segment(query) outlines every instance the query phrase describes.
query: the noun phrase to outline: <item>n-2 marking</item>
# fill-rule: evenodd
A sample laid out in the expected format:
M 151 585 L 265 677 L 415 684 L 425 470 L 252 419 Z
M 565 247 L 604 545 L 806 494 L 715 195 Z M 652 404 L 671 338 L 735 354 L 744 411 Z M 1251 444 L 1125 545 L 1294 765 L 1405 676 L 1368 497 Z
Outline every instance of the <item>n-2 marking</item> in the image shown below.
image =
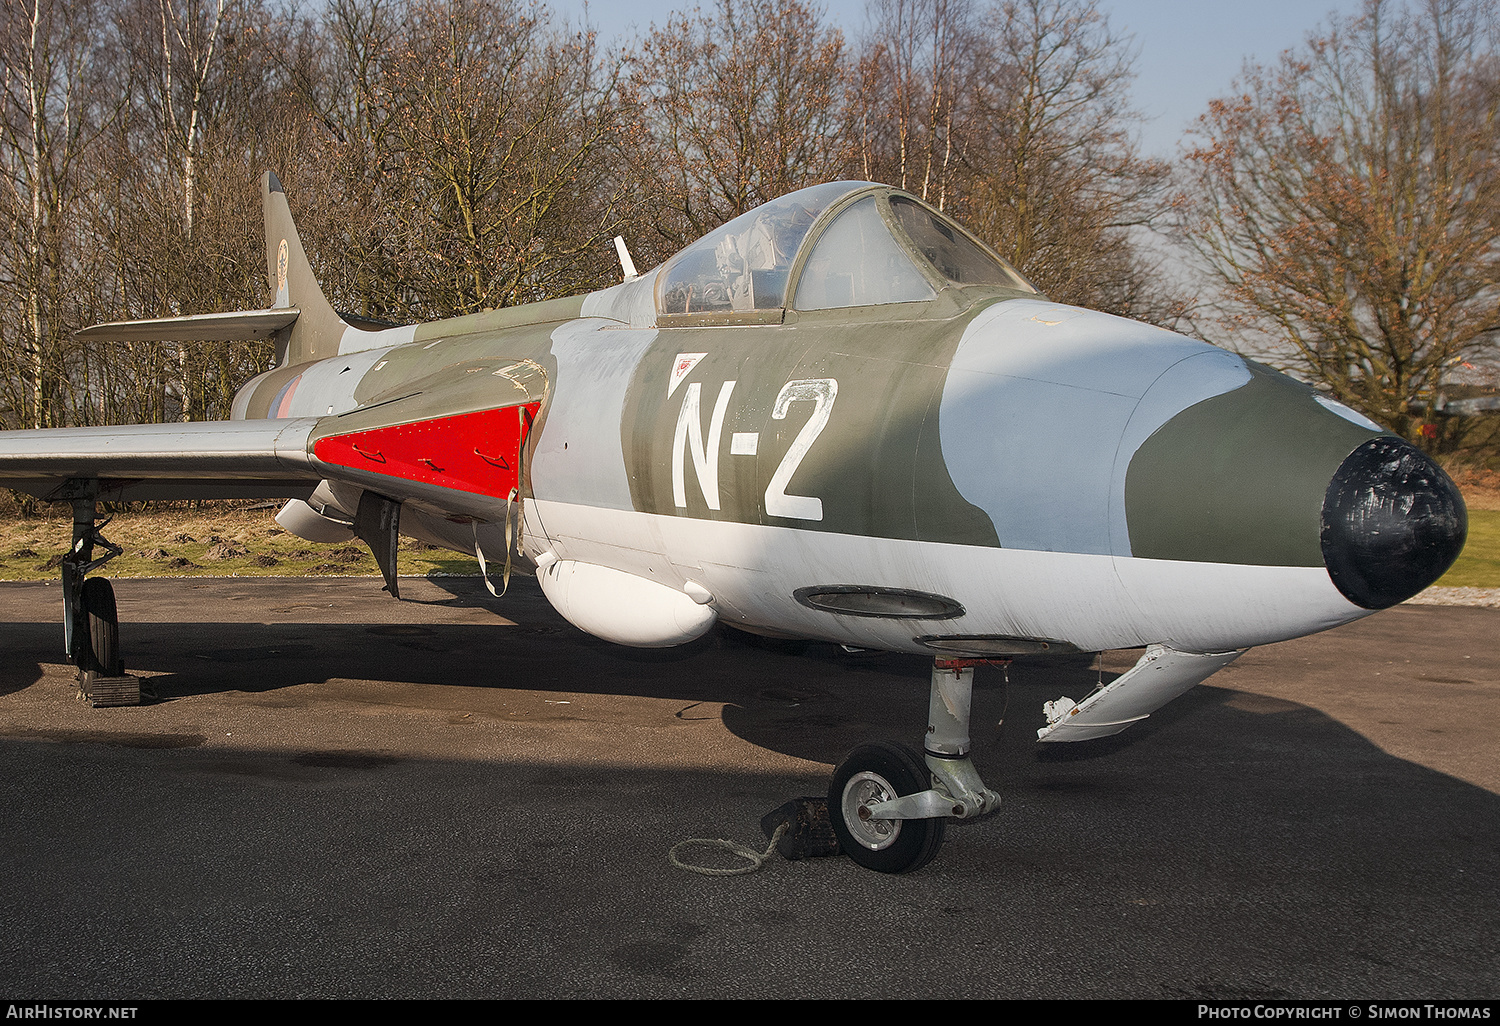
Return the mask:
M 836 379 L 797 379 L 784 385 L 773 404 L 772 419 L 785 420 L 793 402 L 813 401 L 814 409 L 772 475 L 764 496 L 766 514 L 775 517 L 819 521 L 823 518 L 822 501 L 816 496 L 787 495 L 786 488 L 813 444 L 827 425 L 839 389 Z M 685 472 L 686 459 L 691 458 L 706 505 L 715 512 L 721 508 L 718 480 L 718 467 L 725 415 L 737 380 L 725 381 L 714 404 L 706 441 L 701 425 L 702 385 L 695 382 L 687 386 L 675 428 L 671 455 L 674 505 L 681 509 L 687 507 Z

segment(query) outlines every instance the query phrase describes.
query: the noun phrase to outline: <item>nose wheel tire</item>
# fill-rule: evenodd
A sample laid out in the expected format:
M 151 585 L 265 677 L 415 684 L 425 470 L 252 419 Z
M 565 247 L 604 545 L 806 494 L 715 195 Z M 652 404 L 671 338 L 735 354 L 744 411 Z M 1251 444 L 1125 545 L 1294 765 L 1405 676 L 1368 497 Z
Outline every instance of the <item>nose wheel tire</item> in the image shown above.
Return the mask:
M 92 671 L 106 677 L 122 677 L 124 670 L 120 647 L 117 606 L 111 584 L 107 578 L 90 578 L 84 581 L 81 591 L 81 601 L 86 627 L 86 647 L 79 668 L 85 672 Z
M 894 820 L 860 817 L 861 808 L 930 789 L 932 777 L 921 757 L 907 746 L 888 742 L 872 742 L 855 748 L 834 773 L 829 792 L 829 807 L 833 826 L 843 852 L 867 869 L 894 874 L 912 872 L 929 862 L 939 851 L 946 831 L 944 818 Z

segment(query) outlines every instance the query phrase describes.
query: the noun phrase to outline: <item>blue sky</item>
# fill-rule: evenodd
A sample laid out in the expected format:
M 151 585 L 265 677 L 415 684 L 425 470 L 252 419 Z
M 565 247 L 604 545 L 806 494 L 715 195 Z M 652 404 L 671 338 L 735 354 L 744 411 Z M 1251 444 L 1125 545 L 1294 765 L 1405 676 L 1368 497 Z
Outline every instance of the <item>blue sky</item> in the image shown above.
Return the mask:
M 1112 26 L 1133 35 L 1138 52 L 1133 102 L 1149 119 L 1140 132 L 1145 152 L 1170 159 L 1184 130 L 1212 98 L 1226 94 L 1247 57 L 1263 63 L 1274 61 L 1283 50 L 1300 46 L 1310 32 L 1326 22 L 1330 12 L 1355 13 L 1362 4 L 1357 0 L 1257 0 L 1253 3 L 1218 0 L 1100 0 Z M 690 0 L 678 4 L 637 0 L 596 0 L 588 5 L 589 19 L 604 39 L 626 39 L 636 27 L 643 31 L 672 11 L 693 6 Z M 824 5 L 830 19 L 854 39 L 865 27 L 865 0 L 827 0 Z M 584 10 L 584 0 L 549 0 L 554 13 L 576 21 Z

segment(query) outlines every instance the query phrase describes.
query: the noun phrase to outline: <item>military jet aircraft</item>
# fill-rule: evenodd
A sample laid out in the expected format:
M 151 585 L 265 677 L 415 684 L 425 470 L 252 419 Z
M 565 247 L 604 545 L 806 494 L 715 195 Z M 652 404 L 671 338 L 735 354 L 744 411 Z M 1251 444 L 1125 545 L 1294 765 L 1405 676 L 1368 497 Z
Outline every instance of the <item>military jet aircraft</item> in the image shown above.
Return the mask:
M 1463 547 L 1467 514 L 1453 482 L 1422 452 L 1310 387 L 1220 348 L 1141 323 L 1050 302 L 982 242 L 916 197 L 876 183 L 836 182 L 794 192 L 744 214 L 641 276 L 620 246 L 625 281 L 590 294 L 418 325 L 373 331 L 341 320 L 315 282 L 280 183 L 268 173 L 262 182 L 271 306 L 265 310 L 98 325 L 82 335 L 119 340 L 275 339 L 276 366 L 239 390 L 230 422 L 0 432 L 0 483 L 74 507 L 74 546 L 65 564 L 65 651 L 84 671 L 121 674 L 115 603 L 106 579 L 86 576 L 116 552 L 99 532 L 98 501 L 201 497 L 290 497 L 277 519 L 311 541 L 363 538 L 396 596 L 399 534 L 535 573 L 548 600 L 573 624 L 608 641 L 642 647 L 683 645 L 721 622 L 748 632 L 932 656 L 930 715 L 923 753 L 882 741 L 856 748 L 834 773 L 829 795 L 833 825 L 847 854 L 876 871 L 910 872 L 937 853 L 947 819 L 985 815 L 999 804 L 968 758 L 973 663 L 1021 654 L 1146 647 L 1137 666 L 1084 698 L 1048 703 L 1043 743 L 1115 734 L 1255 646 L 1321 631 L 1402 601 L 1436 580 Z

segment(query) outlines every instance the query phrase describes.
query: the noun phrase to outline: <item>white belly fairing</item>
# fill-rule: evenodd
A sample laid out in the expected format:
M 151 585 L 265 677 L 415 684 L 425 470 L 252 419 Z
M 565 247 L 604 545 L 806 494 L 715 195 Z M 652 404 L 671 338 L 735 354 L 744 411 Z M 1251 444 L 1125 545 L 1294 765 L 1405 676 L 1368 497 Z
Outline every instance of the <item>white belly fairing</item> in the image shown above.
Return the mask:
M 1322 568 L 1201 563 L 970 546 L 867 537 L 679 517 L 533 500 L 547 535 L 527 538 L 527 554 L 533 557 L 549 547 L 561 558 L 609 567 L 679 589 L 692 579 L 713 592 L 713 607 L 726 622 L 862 647 L 930 654 L 915 638 L 930 635 L 997 635 L 1065 641 L 1086 652 L 1161 643 L 1188 652 L 1224 651 L 1299 637 L 1368 615 L 1339 594 Z M 793 596 L 799 587 L 852 585 L 920 591 L 957 600 L 966 611 L 953 619 L 896 619 L 838 614 L 802 606 Z

